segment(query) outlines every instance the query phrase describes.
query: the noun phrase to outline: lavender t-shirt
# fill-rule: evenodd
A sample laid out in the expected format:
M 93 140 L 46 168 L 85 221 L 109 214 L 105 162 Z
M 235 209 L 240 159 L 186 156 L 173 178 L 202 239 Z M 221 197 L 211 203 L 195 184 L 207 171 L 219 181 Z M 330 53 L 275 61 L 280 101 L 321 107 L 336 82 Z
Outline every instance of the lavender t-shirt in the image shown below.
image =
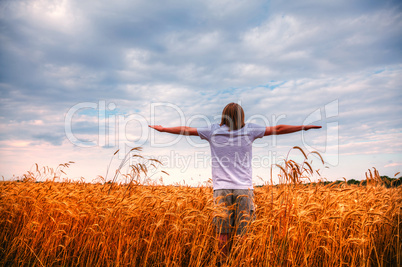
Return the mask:
M 212 178 L 214 190 L 221 189 L 252 189 L 252 168 L 251 164 L 252 160 L 252 144 L 255 139 L 263 137 L 265 132 L 265 127 L 251 123 L 247 123 L 244 127 L 238 130 L 229 131 L 229 129 L 226 125 L 212 124 L 210 128 L 197 128 L 198 135 L 209 142 L 211 150 Z

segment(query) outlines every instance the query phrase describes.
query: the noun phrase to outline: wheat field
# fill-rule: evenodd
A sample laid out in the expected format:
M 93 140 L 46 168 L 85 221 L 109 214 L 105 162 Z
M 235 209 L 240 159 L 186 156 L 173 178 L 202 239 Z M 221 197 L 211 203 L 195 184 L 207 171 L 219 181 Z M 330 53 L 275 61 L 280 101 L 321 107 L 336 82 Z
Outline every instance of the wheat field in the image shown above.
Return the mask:
M 217 237 L 212 220 L 217 208 L 213 204 L 211 187 L 121 185 L 97 184 L 78 182 L 57 182 L 49 181 L 44 183 L 24 182 L 0 182 L 0 265 L 5 266 L 215 266 L 220 259 Z M 379 184 L 369 184 L 365 186 L 319 183 L 306 185 L 300 184 L 267 185 L 255 189 L 256 219 L 250 226 L 248 234 L 242 238 L 234 237 L 230 256 L 223 265 L 229 266 L 402 266 L 402 245 L 400 236 L 402 232 L 402 187 L 387 188 Z

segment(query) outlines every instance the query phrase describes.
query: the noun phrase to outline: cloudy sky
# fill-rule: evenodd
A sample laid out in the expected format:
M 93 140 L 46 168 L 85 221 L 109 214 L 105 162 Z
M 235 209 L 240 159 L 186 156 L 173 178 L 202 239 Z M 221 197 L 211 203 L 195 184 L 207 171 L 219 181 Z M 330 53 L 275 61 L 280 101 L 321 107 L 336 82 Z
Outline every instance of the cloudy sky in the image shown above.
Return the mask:
M 324 126 L 319 130 L 261 139 L 255 143 L 253 163 L 255 182 L 270 180 L 270 164 L 281 163 L 292 147 L 297 145 L 308 151 L 316 150 L 324 157 L 325 165 L 312 155 L 310 159 L 325 179 L 362 179 L 368 169 L 375 167 L 384 175 L 392 176 L 402 168 L 402 5 L 397 1 L 340 0 L 316 1 L 194 1 L 144 1 L 6 0 L 0 2 L 0 175 L 7 179 L 35 170 L 35 165 L 53 167 L 69 161 L 75 161 L 66 171 L 68 178 L 92 181 L 99 175 L 105 176 L 110 161 L 112 170 L 132 147 L 143 146 L 142 155 L 160 159 L 169 175 L 155 173 L 154 177 L 162 177 L 165 183 L 199 184 L 210 178 L 209 151 L 208 144 L 198 138 L 180 138 L 167 134 L 151 132 L 146 124 L 202 126 L 219 121 L 219 116 L 226 103 L 236 102 L 242 105 L 249 121 L 269 126 L 277 124 L 316 124 Z M 292 150 L 288 157 L 301 161 L 300 152 Z

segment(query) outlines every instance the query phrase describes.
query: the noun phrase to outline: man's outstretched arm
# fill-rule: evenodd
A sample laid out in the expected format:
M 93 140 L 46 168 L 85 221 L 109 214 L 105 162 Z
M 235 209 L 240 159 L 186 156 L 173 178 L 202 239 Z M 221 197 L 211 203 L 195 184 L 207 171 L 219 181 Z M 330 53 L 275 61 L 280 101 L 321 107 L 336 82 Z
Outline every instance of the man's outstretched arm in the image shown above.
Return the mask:
M 322 126 L 308 125 L 301 125 L 297 126 L 289 125 L 279 125 L 271 127 L 266 127 L 265 133 L 264 136 L 271 135 L 276 135 L 287 134 L 304 130 L 306 131 L 312 129 L 320 129 L 321 127 Z
M 165 132 L 173 134 L 189 135 L 193 135 L 198 136 L 198 133 L 196 128 L 184 126 L 172 127 L 164 127 L 160 125 L 149 125 L 149 127 L 154 129 L 160 132 Z

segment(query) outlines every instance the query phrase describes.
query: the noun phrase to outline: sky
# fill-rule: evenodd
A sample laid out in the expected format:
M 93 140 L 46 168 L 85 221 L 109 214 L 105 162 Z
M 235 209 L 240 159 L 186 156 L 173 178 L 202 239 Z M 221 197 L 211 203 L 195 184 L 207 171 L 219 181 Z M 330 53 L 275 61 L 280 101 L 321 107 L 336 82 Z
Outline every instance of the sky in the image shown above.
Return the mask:
M 0 175 L 4 180 L 15 179 L 30 171 L 37 174 L 36 163 L 44 180 L 44 167 L 55 168 L 60 164 L 73 161 L 62 176 L 73 180 L 97 181 L 101 178 L 111 180 L 115 171 L 133 147 L 142 147 L 141 155 L 146 159 L 134 157 L 120 169 L 123 174 L 128 172 L 129 164 L 146 163 L 149 158 L 159 159 L 164 166 L 149 170 L 150 178 L 165 184 L 202 185 L 211 178 L 210 154 L 208 143 L 196 137 L 182 137 L 151 131 L 147 125 L 205 127 L 218 121 L 225 104 L 236 102 L 244 108 L 247 121 L 267 126 L 312 124 L 321 125 L 322 129 L 257 139 L 253 148 L 253 180 L 255 184 L 278 181 L 278 168 L 274 166 L 290 159 L 302 164 L 303 158 L 295 146 L 301 147 L 308 154 L 308 160 L 318 172 L 311 179 L 337 180 L 344 179 L 364 179 L 367 171 L 376 168 L 380 174 L 392 177 L 402 169 L 402 6 L 399 1 L 344 0 L 312 1 L 225 1 L 145 1 L 5 0 L 0 3 Z M 326 162 L 322 162 L 312 151 L 318 151 Z

